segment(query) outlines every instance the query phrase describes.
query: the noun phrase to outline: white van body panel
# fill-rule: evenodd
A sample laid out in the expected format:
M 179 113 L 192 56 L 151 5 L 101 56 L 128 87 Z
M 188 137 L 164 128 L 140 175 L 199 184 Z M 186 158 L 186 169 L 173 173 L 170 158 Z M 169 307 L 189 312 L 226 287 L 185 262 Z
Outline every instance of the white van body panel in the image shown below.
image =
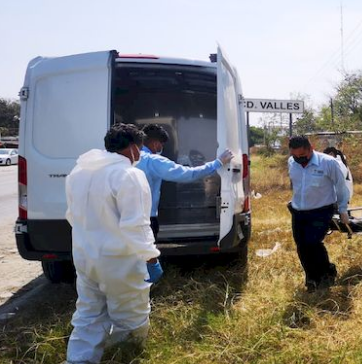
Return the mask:
M 36 58 L 29 65 L 25 79 L 24 87 L 28 89 L 28 97 L 26 101 L 26 115 L 22 115 L 25 121 L 23 134 L 24 148 L 20 153 L 26 157 L 28 168 L 27 175 L 28 183 L 28 219 L 65 219 L 66 203 L 64 189 L 65 177 L 74 166 L 79 155 L 93 148 L 104 148 L 103 138 L 110 122 L 111 56 L 112 52 L 107 51 L 56 58 Z
M 234 69 L 228 61 L 221 48 L 218 46 L 217 61 L 217 127 L 218 155 L 227 148 L 231 150 L 235 156 L 232 160 L 229 166 L 225 166 L 217 171 L 221 177 L 221 195 L 220 228 L 219 243 L 231 230 L 233 223 L 233 216 L 237 213 L 241 212 L 245 197 L 242 176 L 242 157 L 241 142 L 242 134 L 245 134 L 246 127 L 242 128 L 244 120 L 242 117 L 242 111 L 239 107 L 238 81 L 238 77 Z
M 164 155 L 182 165 L 195 167 L 211 160 L 228 148 L 236 155 L 231 163 L 210 176 L 188 183 L 163 182 L 159 212 L 160 230 L 158 237 L 158 246 L 164 255 L 193 255 L 235 253 L 247 256 L 247 246 L 251 231 L 251 213 L 248 201 L 250 191 L 248 169 L 243 164 L 247 159 L 249 152 L 243 105 L 240 101 L 241 91 L 237 73 L 219 47 L 216 64 L 214 54 L 209 62 L 164 57 L 118 54 L 114 51 L 97 52 L 56 58 L 37 57 L 29 63 L 23 87 L 20 92 L 21 106 L 19 137 L 19 214 L 15 227 L 16 241 L 20 255 L 28 260 L 41 260 L 46 277 L 53 282 L 64 281 L 69 273 L 73 276 L 71 261 L 71 228 L 65 217 L 66 208 L 65 179 L 75 165 L 78 156 L 93 148 L 104 149 L 104 137 L 110 126 L 117 122 L 129 122 L 141 127 L 147 123 L 158 123 L 163 125 L 171 137 L 164 150 Z

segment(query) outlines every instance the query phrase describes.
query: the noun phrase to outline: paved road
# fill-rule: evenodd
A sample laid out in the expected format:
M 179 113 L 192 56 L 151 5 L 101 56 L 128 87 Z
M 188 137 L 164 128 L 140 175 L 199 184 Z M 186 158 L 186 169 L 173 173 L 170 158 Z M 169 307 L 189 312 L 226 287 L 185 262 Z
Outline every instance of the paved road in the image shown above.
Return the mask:
M 23 259 L 19 254 L 16 246 L 15 237 L 13 230 L 18 213 L 17 208 L 17 165 L 8 167 L 0 165 L 0 278 L 0 321 L 6 317 L 15 308 L 20 306 L 21 299 L 25 293 L 30 294 L 34 287 L 38 287 L 41 282 L 44 282 L 45 278 L 40 279 L 42 272 L 40 263 L 36 261 L 28 261 Z
M 18 214 L 17 207 L 17 193 L 18 189 L 17 178 L 17 165 L 8 166 L 0 166 L 0 225 L 1 227 L 10 223 L 11 222 L 15 223 Z

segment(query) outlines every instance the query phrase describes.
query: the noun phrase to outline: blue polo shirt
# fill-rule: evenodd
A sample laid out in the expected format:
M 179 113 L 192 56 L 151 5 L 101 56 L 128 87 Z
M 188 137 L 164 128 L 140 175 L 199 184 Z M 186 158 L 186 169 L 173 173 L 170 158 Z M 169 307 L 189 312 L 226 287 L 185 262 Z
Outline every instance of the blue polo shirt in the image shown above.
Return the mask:
M 347 206 L 349 199 L 349 192 L 345 182 L 345 177 L 335 158 L 323 153 L 314 151 L 309 162 L 304 168 L 294 160 L 292 156 L 288 159 L 289 171 L 289 175 L 292 183 L 293 189 L 292 207 L 298 210 L 311 210 L 337 203 L 340 213 L 347 211 Z
M 176 163 L 163 156 L 152 153 L 150 149 L 144 146 L 142 149 L 140 160 L 136 167 L 142 170 L 145 174 L 151 189 L 152 199 L 152 204 L 151 217 L 156 217 L 158 214 L 158 209 L 160 197 L 160 193 L 162 180 L 187 183 L 202 178 L 211 174 L 222 166 L 221 160 L 217 159 L 211 162 L 205 163 L 204 165 L 195 167 L 186 167 Z

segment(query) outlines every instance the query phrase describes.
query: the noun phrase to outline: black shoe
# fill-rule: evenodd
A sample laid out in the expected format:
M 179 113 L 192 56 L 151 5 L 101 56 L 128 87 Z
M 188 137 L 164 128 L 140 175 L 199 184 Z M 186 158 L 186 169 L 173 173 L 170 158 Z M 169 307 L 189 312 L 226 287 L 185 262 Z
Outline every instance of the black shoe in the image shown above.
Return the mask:
M 337 276 L 337 270 L 335 264 L 331 263 L 330 264 L 330 265 L 328 273 L 322 277 L 321 281 L 319 285 L 322 288 L 328 288 L 335 285 L 335 281 Z
M 333 277 L 329 277 L 322 279 L 318 286 L 318 289 L 326 289 L 330 288 L 330 287 L 335 285 L 335 278 Z
M 330 277 L 334 279 L 334 281 L 337 275 L 337 270 L 335 264 L 331 263 L 330 264 L 328 275 L 328 277 Z
M 309 280 L 306 282 L 307 292 L 310 293 L 314 292 L 316 291 L 318 287 L 317 282 L 316 282 L 313 280 Z

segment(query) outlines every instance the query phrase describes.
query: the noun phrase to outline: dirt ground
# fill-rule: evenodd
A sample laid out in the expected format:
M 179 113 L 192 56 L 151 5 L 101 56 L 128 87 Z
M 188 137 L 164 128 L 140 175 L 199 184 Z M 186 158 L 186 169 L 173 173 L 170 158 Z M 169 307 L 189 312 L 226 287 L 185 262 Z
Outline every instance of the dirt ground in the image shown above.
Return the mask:
M 17 165 L 8 167 L 0 166 L 0 315 L 8 303 L 14 299 L 14 295 L 16 296 L 24 293 L 24 291 L 29 290 L 35 285 L 34 279 L 42 275 L 42 270 L 39 262 L 28 261 L 23 259 L 19 254 L 16 246 L 14 230 L 15 221 L 17 216 Z
M 0 250 L 0 308 L 15 294 L 23 293 L 24 291 L 32 288 L 31 282 L 42 274 L 42 270 L 40 262 L 36 261 L 28 261 L 23 259 L 19 254 L 16 246 L 15 237 L 13 230 L 14 226 L 14 221 L 6 221 L 6 223 L 0 225 L 0 235 L 1 239 Z

